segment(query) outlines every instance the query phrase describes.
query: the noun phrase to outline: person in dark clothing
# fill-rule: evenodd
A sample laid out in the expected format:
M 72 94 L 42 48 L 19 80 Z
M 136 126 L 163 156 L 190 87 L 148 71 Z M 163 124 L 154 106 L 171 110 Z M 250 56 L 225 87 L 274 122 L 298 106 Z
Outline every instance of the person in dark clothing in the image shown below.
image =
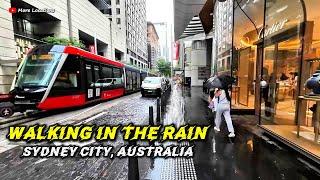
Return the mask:
M 203 92 L 205 93 L 209 92 L 207 90 L 209 89 L 205 86 L 207 79 L 206 77 L 203 82 Z
M 280 79 L 282 81 L 288 80 L 289 79 L 288 75 L 287 77 L 285 73 L 282 73 Z

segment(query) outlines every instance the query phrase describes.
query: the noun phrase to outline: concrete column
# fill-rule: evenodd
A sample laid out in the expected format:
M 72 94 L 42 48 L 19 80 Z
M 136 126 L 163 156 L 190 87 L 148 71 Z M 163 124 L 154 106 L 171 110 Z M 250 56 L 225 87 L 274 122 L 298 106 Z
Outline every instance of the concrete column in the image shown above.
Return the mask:
M 13 28 L 12 17 L 11 12 L 10 14 L 8 10 L 11 6 L 10 0 L 3 0 L 0 4 L 0 58 L 0 93 L 8 93 L 10 89 L 11 85 L 15 72 L 17 68 L 17 64 L 15 63 L 7 63 L 4 61 L 9 60 L 16 60 L 17 58 L 16 48 L 15 44 Z

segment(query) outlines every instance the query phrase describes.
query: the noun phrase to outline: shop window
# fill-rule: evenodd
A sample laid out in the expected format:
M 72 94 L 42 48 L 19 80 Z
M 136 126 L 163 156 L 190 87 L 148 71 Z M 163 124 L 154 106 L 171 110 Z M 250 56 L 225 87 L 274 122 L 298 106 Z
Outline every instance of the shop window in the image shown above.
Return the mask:
M 264 16 L 263 18 L 264 5 L 264 1 L 257 1 L 255 2 L 251 1 L 247 3 L 247 1 L 239 1 L 240 7 L 237 5 L 234 14 L 234 32 L 233 36 L 234 47 L 231 64 L 230 64 L 232 72 L 232 76 L 236 79 L 236 82 L 232 89 L 232 107 L 235 109 L 250 109 L 253 111 L 255 108 L 256 102 L 255 104 L 256 98 L 259 99 L 259 94 L 256 94 L 256 80 L 258 75 L 256 73 L 257 55 L 258 33 L 254 26 L 260 27 L 259 25 L 263 24 Z M 245 4 L 247 5 L 242 9 L 251 19 L 256 24 L 254 25 L 242 11 L 240 8 Z M 232 37 L 229 33 L 226 40 L 229 41 Z M 228 30 L 232 29 L 230 22 Z M 233 21 L 230 18 L 229 16 L 229 21 Z
M 267 9 L 266 14 L 267 14 L 264 31 L 264 53 L 262 75 L 264 85 L 261 90 L 262 101 L 261 104 L 261 118 L 268 123 L 280 125 L 291 125 L 294 127 L 296 124 L 296 106 L 299 89 L 298 82 L 301 76 L 300 70 L 301 56 L 301 43 L 300 39 L 301 29 L 300 25 L 303 20 L 303 12 L 301 3 L 297 1 L 281 0 L 277 0 Z M 280 7 L 287 7 L 282 11 L 277 11 Z M 277 26 L 277 29 L 271 29 L 272 26 Z

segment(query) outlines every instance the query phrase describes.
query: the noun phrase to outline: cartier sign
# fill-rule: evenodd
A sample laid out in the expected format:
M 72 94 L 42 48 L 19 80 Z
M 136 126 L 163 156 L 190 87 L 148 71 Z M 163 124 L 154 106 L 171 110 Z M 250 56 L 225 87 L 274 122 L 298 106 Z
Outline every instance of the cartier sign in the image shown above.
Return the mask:
M 261 39 L 263 38 L 263 33 L 264 29 L 266 29 L 265 32 L 265 37 L 266 37 L 271 34 L 275 33 L 283 29 L 285 25 L 288 21 L 288 19 L 283 19 L 285 20 L 282 20 L 271 25 L 271 27 L 267 27 L 267 25 L 265 28 L 261 28 L 261 30 L 259 32 L 258 38 Z

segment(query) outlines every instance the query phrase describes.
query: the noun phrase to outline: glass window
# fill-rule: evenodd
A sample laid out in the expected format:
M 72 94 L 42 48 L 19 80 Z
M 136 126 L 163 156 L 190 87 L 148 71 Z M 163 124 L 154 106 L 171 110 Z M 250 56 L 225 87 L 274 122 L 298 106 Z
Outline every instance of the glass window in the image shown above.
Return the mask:
M 132 72 L 132 78 L 133 90 L 136 90 L 137 85 L 136 78 L 137 73 L 136 72 Z
M 307 13 L 307 21 L 305 25 L 304 50 L 301 75 L 297 74 L 301 78 L 301 82 L 300 91 L 297 93 L 301 96 L 307 96 L 312 95 L 312 98 L 320 98 L 320 86 L 316 83 L 311 83 L 319 81 L 320 77 L 317 73 L 320 72 L 320 20 L 319 11 L 320 5 L 319 1 L 315 0 L 307 0 L 309 1 L 304 1 L 305 3 Z M 301 137 L 314 141 L 315 133 L 317 129 L 316 125 L 319 120 L 316 116 L 318 106 L 314 100 L 310 101 L 304 100 L 299 103 L 298 115 L 297 119 L 299 119 L 302 127 L 300 134 Z M 307 87 L 304 86 L 308 83 Z M 308 138 L 307 135 L 310 137 L 312 138 Z
M 117 68 L 113 68 L 114 81 L 115 82 L 113 83 L 118 85 L 123 83 L 122 80 L 122 76 L 121 69 Z
M 267 8 L 266 15 L 266 25 L 263 32 L 265 37 L 264 46 L 264 53 L 262 74 L 261 95 L 263 100 L 261 103 L 261 119 L 267 121 L 268 124 L 289 125 L 296 125 L 295 117 L 296 113 L 296 104 L 298 85 L 301 58 L 300 53 L 301 55 L 301 43 L 300 38 L 301 22 L 303 22 L 303 13 L 300 1 L 279 0 L 271 2 L 273 3 Z
M 24 61 L 21 69 L 18 75 L 17 84 L 16 82 L 16 87 L 46 87 L 48 86 L 62 55 L 63 54 L 57 53 L 50 53 L 50 52 L 47 54 L 32 54 L 28 55 Z
M 87 83 L 87 87 L 92 87 L 94 82 L 93 79 L 92 69 L 91 65 L 87 64 L 85 66 L 86 73 Z
M 54 85 L 53 83 L 53 88 L 58 89 L 65 89 L 76 88 L 80 88 L 80 62 L 78 58 L 74 56 L 70 55 L 69 55 L 61 69 L 58 75 L 55 80 Z
M 96 82 L 97 86 L 100 86 L 105 87 L 110 86 L 114 84 L 113 72 L 111 67 L 106 66 L 102 66 L 101 71 L 101 76 Z
M 138 72 L 137 79 L 137 87 L 140 88 L 141 86 L 141 81 L 140 74 Z
M 126 89 L 128 90 L 132 90 L 132 72 L 128 70 L 126 72 Z
M 232 107 L 236 109 L 255 109 L 256 85 L 255 87 L 256 82 L 257 50 L 257 46 L 259 39 L 259 31 L 262 27 L 264 18 L 264 1 L 239 1 L 239 5 L 235 0 L 234 9 L 234 32 L 233 37 L 234 47 L 232 59 L 232 67 L 231 67 L 232 75 L 236 80 L 235 84 L 232 88 Z M 248 15 L 248 17 L 243 13 L 240 7 L 242 7 L 243 11 Z M 247 18 L 249 17 L 254 23 L 254 24 Z M 231 66 L 227 61 L 227 67 Z M 233 36 L 228 36 L 227 40 L 232 37 Z M 229 16 L 229 21 L 232 21 Z M 227 29 L 231 29 L 230 27 Z
M 143 82 L 146 83 L 154 84 L 158 84 L 161 83 L 161 78 L 157 77 L 146 77 Z
M 94 83 L 95 81 L 94 86 L 97 87 L 101 87 L 101 84 L 100 83 L 96 83 L 100 80 L 100 70 L 99 66 L 94 66 Z
M 102 78 L 112 78 L 113 77 L 112 72 L 112 68 L 110 67 L 103 66 L 102 69 Z

